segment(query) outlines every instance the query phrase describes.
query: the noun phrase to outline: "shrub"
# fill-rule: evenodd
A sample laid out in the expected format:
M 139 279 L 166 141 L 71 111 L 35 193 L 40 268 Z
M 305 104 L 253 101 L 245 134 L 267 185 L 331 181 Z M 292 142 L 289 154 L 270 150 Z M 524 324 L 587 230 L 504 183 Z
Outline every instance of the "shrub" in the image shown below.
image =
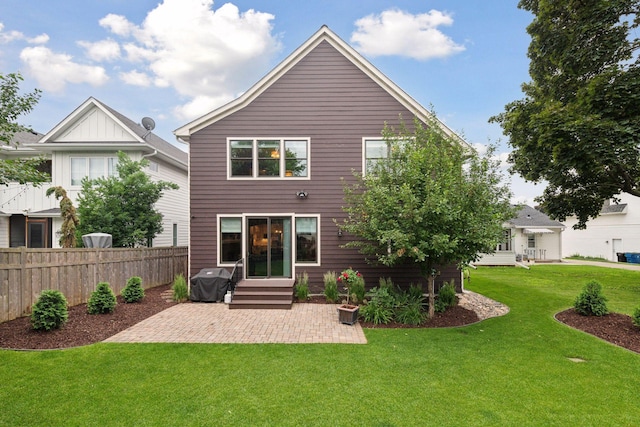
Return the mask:
M 394 297 L 397 293 L 397 289 L 393 283 L 391 278 L 386 278 L 380 277 L 379 282 L 379 289 L 383 289 L 384 288 L 388 290 L 390 295 L 394 295 Z
M 600 283 L 594 280 L 592 280 L 585 285 L 581 293 L 579 294 L 574 303 L 574 308 L 579 314 L 587 316 L 593 315 L 594 316 L 602 316 L 608 313 L 608 309 L 606 304 L 607 298 L 602 293 L 602 287 Z
M 296 298 L 300 301 L 308 300 L 309 296 L 308 275 L 306 271 L 301 274 L 297 274 L 297 282 L 295 288 Z
M 110 313 L 114 311 L 117 302 L 116 297 L 108 282 L 99 282 L 96 289 L 91 295 L 87 305 L 89 314 L 101 314 Z
M 360 310 L 362 316 L 365 321 L 374 323 L 375 324 L 386 324 L 392 321 L 394 316 L 395 299 L 389 292 L 388 288 L 373 288 L 370 292 L 371 299 Z
M 425 318 L 423 296 L 418 300 L 409 300 L 405 303 L 397 307 L 395 314 L 395 318 L 399 323 L 413 325 L 418 325 L 422 323 Z
M 635 309 L 632 316 L 632 320 L 635 326 L 640 327 L 640 307 L 639 307 Z
M 403 324 L 418 325 L 424 321 L 425 317 L 424 308 L 425 310 L 424 296 L 420 285 L 411 284 L 408 291 L 399 291 L 396 296 L 395 320 L 398 322 Z
M 56 290 L 44 290 L 32 308 L 31 319 L 31 323 L 34 330 L 48 330 L 60 328 L 68 319 L 68 313 L 67 300 L 61 292 Z
M 133 276 L 128 280 L 126 285 L 121 294 L 123 298 L 126 303 L 132 303 L 137 302 L 143 299 L 145 295 L 144 289 L 142 287 L 142 279 L 137 276 Z
M 335 272 L 331 271 L 327 272 L 323 275 L 324 288 L 324 292 L 323 292 L 327 302 L 332 303 L 336 303 L 339 299 L 339 294 L 337 286 L 337 280 Z
M 424 297 L 422 286 L 418 284 L 418 285 L 411 283 L 409 289 L 408 295 L 409 299 L 423 301 Z
M 456 293 L 454 283 L 452 280 L 450 283 L 445 282 L 443 286 L 439 290 L 435 304 L 434 310 L 437 312 L 444 312 L 447 308 L 455 306 L 457 303 Z
M 182 273 L 176 276 L 173 283 L 172 287 L 173 295 L 172 297 L 174 301 L 179 302 L 185 302 L 188 298 L 188 289 L 186 281 Z

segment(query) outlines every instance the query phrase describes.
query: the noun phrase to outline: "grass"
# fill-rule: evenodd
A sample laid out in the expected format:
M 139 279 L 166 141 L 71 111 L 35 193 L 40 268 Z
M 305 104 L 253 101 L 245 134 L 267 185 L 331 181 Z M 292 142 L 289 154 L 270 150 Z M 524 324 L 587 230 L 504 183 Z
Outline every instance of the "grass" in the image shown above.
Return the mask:
M 509 268 L 483 268 L 473 271 L 469 288 L 510 305 L 510 314 L 463 328 L 443 329 L 366 330 L 368 345 L 271 345 L 133 344 L 102 344 L 61 351 L 29 352 L 0 351 L 0 426 L 185 425 L 335 425 L 401 426 L 408 425 L 559 425 L 634 425 L 640 417 L 636 380 L 640 375 L 640 356 L 555 322 L 552 314 L 570 306 L 584 284 L 591 278 L 601 281 L 612 310 L 630 314 L 640 303 L 639 272 L 594 267 L 539 265 L 529 270 Z M 571 362 L 568 357 L 582 358 L 584 363 Z
M 567 259 L 580 260 L 588 261 L 605 262 L 612 262 L 607 259 L 603 257 L 586 256 L 578 255 L 580 254 L 575 254 L 568 257 L 567 258 Z

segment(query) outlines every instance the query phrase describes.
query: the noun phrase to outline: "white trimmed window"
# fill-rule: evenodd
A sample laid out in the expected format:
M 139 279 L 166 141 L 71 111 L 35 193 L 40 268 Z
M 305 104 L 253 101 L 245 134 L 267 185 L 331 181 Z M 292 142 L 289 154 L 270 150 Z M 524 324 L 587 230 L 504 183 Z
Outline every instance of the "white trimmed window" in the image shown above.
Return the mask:
M 270 179 L 279 178 L 288 179 L 309 177 L 309 138 L 282 138 L 248 139 L 228 139 L 228 178 L 249 178 Z
M 113 176 L 117 174 L 117 165 L 118 159 L 114 157 L 70 157 L 71 181 L 71 186 L 80 186 L 83 178 L 87 177 L 92 180 L 97 178 Z
M 297 216 L 295 219 L 296 243 L 296 264 L 304 264 L 306 263 L 315 264 L 319 263 L 319 244 L 318 221 L 318 216 L 309 217 Z
M 242 257 L 242 217 L 220 217 L 219 221 L 220 239 L 219 238 L 220 244 L 219 248 L 220 254 L 219 258 L 221 263 L 234 263 Z
M 383 160 L 388 158 L 389 152 L 389 147 L 386 141 L 382 139 L 364 139 L 364 165 L 363 169 L 364 173 L 370 171 L 378 163 Z
M 503 232 L 503 238 L 502 242 L 498 244 L 497 249 L 497 251 L 511 251 L 512 249 L 512 236 L 511 229 L 504 229 Z

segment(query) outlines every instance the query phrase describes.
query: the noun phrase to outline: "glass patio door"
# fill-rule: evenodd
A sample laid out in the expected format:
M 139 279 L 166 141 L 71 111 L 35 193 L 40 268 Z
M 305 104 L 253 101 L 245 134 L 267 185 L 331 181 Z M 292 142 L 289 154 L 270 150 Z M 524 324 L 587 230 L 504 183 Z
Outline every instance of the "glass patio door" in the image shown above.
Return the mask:
M 291 217 L 249 217 L 247 221 L 248 238 L 247 247 L 248 253 L 246 258 L 248 262 L 247 278 L 273 278 L 292 277 L 291 258 Z

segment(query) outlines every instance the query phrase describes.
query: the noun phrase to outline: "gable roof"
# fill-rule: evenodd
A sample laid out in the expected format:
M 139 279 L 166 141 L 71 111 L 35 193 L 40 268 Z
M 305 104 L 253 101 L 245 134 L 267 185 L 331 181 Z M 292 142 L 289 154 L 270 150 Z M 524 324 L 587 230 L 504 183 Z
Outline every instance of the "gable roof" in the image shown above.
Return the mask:
M 412 112 L 418 119 L 424 122 L 433 119 L 433 114 L 416 101 L 376 68 L 353 48 L 344 41 L 325 25 L 264 77 L 238 98 L 223 106 L 210 112 L 175 130 L 174 134 L 181 140 L 188 143 L 192 134 L 240 110 L 248 105 L 297 64 L 308 54 L 316 48 L 321 42 L 327 42 L 387 92 L 408 110 Z M 456 138 L 463 144 L 470 147 L 466 142 L 439 120 L 437 122 L 445 133 Z
M 516 228 L 566 228 L 563 224 L 558 221 L 552 219 L 542 212 L 527 205 L 521 205 L 516 217 L 508 221 L 507 222 Z
M 70 114 L 36 142 L 27 145 L 33 148 L 43 151 L 67 151 L 71 148 L 77 149 L 80 145 L 85 148 L 120 150 L 124 151 L 131 150 L 140 150 L 146 153 L 155 155 L 185 170 L 187 169 L 188 154 L 176 147 L 110 107 L 94 98 L 90 97 Z M 121 129 L 122 133 L 116 140 L 110 141 L 72 137 L 74 128 L 85 116 L 96 109 L 100 111 Z

